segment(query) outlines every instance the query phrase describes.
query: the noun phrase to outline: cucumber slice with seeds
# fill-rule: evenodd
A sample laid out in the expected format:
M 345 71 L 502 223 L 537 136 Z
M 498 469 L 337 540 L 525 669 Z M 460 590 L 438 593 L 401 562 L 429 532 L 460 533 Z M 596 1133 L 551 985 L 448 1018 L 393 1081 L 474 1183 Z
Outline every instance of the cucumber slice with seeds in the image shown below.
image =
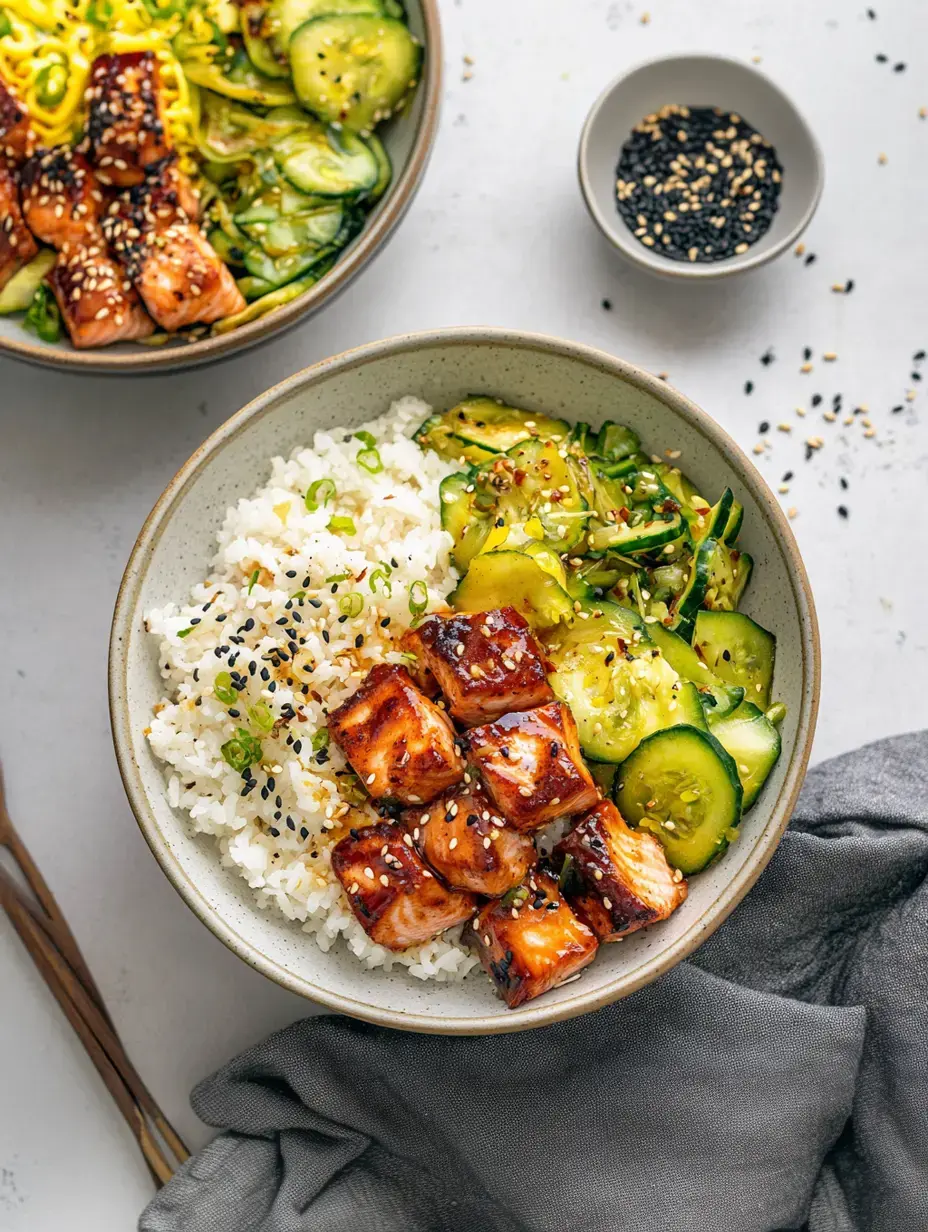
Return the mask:
M 596 453 L 608 463 L 615 463 L 627 458 L 639 451 L 641 446 L 639 437 L 630 429 L 623 425 L 607 421 L 601 428 L 597 439 L 595 451 L 587 451 Z
M 465 576 L 448 598 L 455 611 L 480 612 L 513 605 L 535 628 L 549 628 L 570 618 L 573 612 L 573 603 L 564 589 L 546 569 L 529 555 L 516 551 L 495 551 L 475 556 Z
M 747 553 L 740 552 L 722 542 L 718 542 L 710 563 L 708 584 L 703 600 L 704 605 L 708 610 L 727 611 L 734 611 L 739 605 L 753 570 L 753 558 Z
M 507 452 L 517 445 L 535 438 L 560 442 L 569 434 L 567 422 L 512 407 L 494 399 L 480 396 L 468 398 L 445 412 L 443 418 L 452 433 L 463 441 L 497 453 Z
M 290 38 L 301 25 L 316 18 L 345 14 L 380 14 L 384 10 L 378 0 L 273 0 L 268 11 L 267 25 L 272 33 L 272 38 L 278 49 L 284 52 L 288 50 Z
M 293 85 L 302 104 L 328 123 L 340 125 L 353 132 L 370 133 L 380 121 L 388 118 L 417 83 L 422 55 L 421 46 L 401 21 L 376 14 L 345 14 L 319 17 L 302 24 L 290 38 L 289 49 Z
M 685 587 L 671 607 L 672 626 L 687 642 L 692 640 L 695 619 L 705 597 L 711 574 L 711 568 L 717 545 L 714 539 L 708 538 L 702 540 L 695 548 L 690 566 L 690 573 Z
M 776 638 L 743 613 L 722 611 L 700 611 L 695 620 L 694 648 L 709 668 L 725 682 L 745 688 L 745 700 L 753 702 L 763 710 L 769 705 L 775 662 Z
M 475 466 L 491 461 L 495 454 L 478 446 L 466 444 L 458 438 L 453 436 L 442 415 L 434 414 L 424 421 L 414 435 L 414 440 L 424 449 L 430 449 L 449 461 L 461 465 L 468 463 Z
M 710 716 L 709 729 L 730 754 L 736 765 L 744 792 L 742 809 L 745 813 L 754 803 L 781 753 L 781 738 L 777 729 L 757 706 L 750 702 L 745 702 L 726 717 L 718 718 Z
M 707 707 L 711 725 L 712 716 L 723 717 L 738 708 L 744 697 L 744 688 L 727 684 L 710 670 L 693 647 L 677 634 L 659 623 L 648 625 L 649 636 L 676 672 L 684 679 L 692 682 L 709 701 Z
M 368 146 L 353 133 L 311 126 L 279 141 L 274 148 L 275 161 L 282 175 L 301 192 L 323 197 L 349 197 L 370 191 L 378 181 L 380 170 L 376 158 Z
M 741 814 L 743 791 L 734 760 L 716 738 L 691 726 L 678 726 L 649 735 L 622 764 L 617 775 L 615 802 L 629 824 L 653 833 L 662 844 L 669 863 L 687 876 L 700 871 L 721 854 L 735 835 Z

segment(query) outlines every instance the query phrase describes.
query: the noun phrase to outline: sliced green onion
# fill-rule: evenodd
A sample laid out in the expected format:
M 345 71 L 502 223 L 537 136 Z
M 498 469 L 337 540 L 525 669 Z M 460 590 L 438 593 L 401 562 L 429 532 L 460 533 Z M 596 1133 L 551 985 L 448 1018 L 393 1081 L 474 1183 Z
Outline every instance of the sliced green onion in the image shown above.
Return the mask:
M 58 62 L 49 65 L 40 72 L 36 79 L 36 92 L 38 100 L 44 107 L 51 108 L 57 106 L 63 99 L 67 91 L 68 81 L 68 71 L 66 67 Z
M 410 613 L 414 616 L 421 615 L 426 609 L 428 605 L 428 590 L 425 582 L 421 579 L 413 582 L 409 587 L 409 607 Z
M 501 904 L 505 907 L 511 907 L 520 908 L 528 898 L 529 892 L 526 886 L 520 884 L 509 891 L 501 898 Z
M 24 325 L 35 332 L 42 341 L 52 343 L 58 341 L 62 334 L 61 314 L 53 293 L 47 283 L 43 282 L 37 289 L 24 318 Z
M 325 478 L 313 482 L 307 490 L 304 500 L 307 511 L 312 512 L 325 505 L 336 496 L 336 486 L 331 479 Z
M 247 593 L 250 595 L 259 578 L 260 570 L 256 568 L 251 575 L 250 581 L 248 587 Z
M 384 591 L 388 596 L 392 595 L 392 583 L 389 579 L 390 571 L 389 567 L 385 566 L 377 569 L 372 572 L 369 578 L 369 584 L 372 595 L 376 593 L 376 584 L 378 581 L 382 582 Z
M 291 598 L 296 601 L 301 601 L 305 598 L 306 594 L 306 590 L 299 590 L 292 595 Z
M 376 474 L 383 471 L 384 467 L 379 452 L 374 448 L 368 448 L 359 452 L 356 458 L 356 462 L 370 474 Z
M 347 579 L 352 575 L 348 572 L 345 572 L 329 576 L 325 578 L 325 584 L 337 584 Z
M 190 626 L 184 629 L 179 630 L 177 636 L 182 639 L 187 637 L 193 630 L 193 626 Z
M 314 733 L 311 743 L 313 751 L 317 753 L 329 746 L 330 736 L 327 728 L 321 728 Z
M 353 536 L 357 533 L 355 524 L 352 518 L 347 516 L 335 515 L 329 520 L 328 529 L 334 532 L 343 532 Z
M 261 743 L 244 728 L 237 728 L 235 737 L 221 746 L 221 751 L 223 758 L 234 770 L 241 772 L 261 759 L 262 751 Z
M 575 861 L 573 856 L 568 853 L 565 857 L 558 879 L 558 885 L 561 893 L 575 891 L 579 891 L 579 872 L 575 867 Z
M 344 595 L 339 599 L 339 608 L 342 614 L 352 618 L 360 615 L 364 608 L 364 600 L 362 595 L 357 592 L 351 592 L 350 594 Z
M 238 699 L 238 692 L 232 685 L 232 678 L 229 672 L 224 671 L 217 674 L 214 683 L 214 692 L 217 698 L 226 705 L 233 705 Z
M 786 716 L 787 712 L 786 706 L 781 702 L 775 702 L 765 711 L 765 716 L 769 722 L 775 725 L 781 723 Z
M 265 733 L 269 732 L 273 728 L 275 721 L 274 716 L 267 705 L 264 701 L 260 701 L 248 709 L 248 715 L 250 719 L 258 729 Z
M 376 438 L 369 432 L 363 430 L 355 433 L 355 438 L 359 440 L 369 448 L 373 448 L 376 444 Z

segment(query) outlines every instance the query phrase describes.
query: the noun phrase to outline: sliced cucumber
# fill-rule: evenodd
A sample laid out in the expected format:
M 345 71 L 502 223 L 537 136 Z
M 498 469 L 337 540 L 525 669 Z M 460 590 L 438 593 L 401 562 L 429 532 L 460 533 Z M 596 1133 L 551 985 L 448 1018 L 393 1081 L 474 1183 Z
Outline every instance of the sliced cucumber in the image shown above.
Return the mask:
M 616 764 L 588 761 L 587 765 L 594 780 L 605 797 L 612 798 L 617 770 Z
M 14 312 L 25 311 L 30 307 L 37 290 L 56 263 L 56 253 L 50 249 L 42 249 L 34 258 L 16 272 L 0 292 L 0 315 L 7 315 Z
M 674 724 L 685 724 L 706 731 L 710 730 L 701 700 L 700 692 L 694 682 L 684 681 L 679 684 L 676 696 L 677 706 L 673 713 Z
M 710 564 L 708 585 L 702 602 L 707 609 L 719 611 L 733 611 L 738 607 L 753 570 L 753 559 L 749 554 L 741 552 L 722 542 L 718 542 Z
M 559 442 L 568 435 L 569 427 L 565 421 L 515 408 L 492 398 L 479 396 L 466 399 L 444 413 L 442 417 L 451 432 L 462 441 L 482 448 L 495 454 L 507 452 L 517 445 L 535 438 Z
M 662 483 L 653 467 L 637 465 L 637 455 L 605 469 L 593 459 L 589 466 L 589 479 L 592 490 L 592 506 L 600 523 L 591 527 L 588 538 L 589 549 L 592 554 L 608 551 L 623 553 L 649 551 L 681 538 L 686 529 L 677 501 Z
M 301 25 L 290 38 L 289 50 L 294 87 L 302 104 L 328 123 L 338 124 L 353 132 L 370 133 L 381 120 L 387 119 L 417 83 L 422 55 L 421 46 L 402 22 L 382 15 L 365 14 L 318 17 Z
M 745 688 L 745 700 L 753 702 L 764 710 L 769 704 L 775 662 L 776 638 L 743 613 L 723 611 L 700 611 L 695 620 L 694 648 L 709 668 L 725 682 Z
M 253 245 L 245 251 L 244 265 L 248 273 L 268 284 L 273 288 L 279 287 L 314 270 L 328 259 L 333 252 L 333 248 L 308 249 L 277 257 L 270 256 L 257 245 Z
M 728 526 L 734 501 L 734 497 L 730 488 L 726 488 L 719 500 L 704 518 L 700 539 L 712 538 L 718 541 L 723 539 Z
M 665 517 L 651 518 L 643 517 L 640 521 L 626 523 L 620 515 L 615 522 L 594 528 L 589 534 L 588 542 L 591 553 L 649 551 L 678 539 L 683 532 L 683 522 L 680 514 L 676 513 Z
M 697 613 L 703 602 L 709 583 L 711 568 L 717 545 L 715 539 L 707 538 L 696 545 L 690 565 L 690 572 L 686 585 L 671 608 L 672 626 L 686 641 L 691 641 Z
M 727 524 L 722 537 L 726 544 L 731 545 L 735 543 L 742 527 L 744 516 L 744 506 L 736 500 L 733 503 Z
M 464 577 L 448 598 L 455 611 L 480 612 L 513 605 L 536 628 L 549 628 L 571 618 L 574 605 L 565 590 L 541 564 L 526 553 L 515 551 L 495 551 L 475 556 Z
M 291 36 L 304 23 L 319 17 L 341 14 L 380 14 L 384 10 L 378 0 L 272 0 L 269 10 L 267 24 L 277 48 L 283 52 L 287 52 Z
M 742 811 L 746 812 L 754 802 L 781 753 L 781 738 L 777 729 L 757 706 L 750 702 L 744 702 L 737 710 L 723 718 L 710 717 L 710 730 L 731 756 L 736 765 L 743 789 Z
M 374 156 L 378 166 L 378 177 L 368 194 L 369 201 L 373 202 L 380 199 L 391 183 L 393 174 L 392 163 L 388 152 L 383 144 L 375 134 L 371 132 L 366 139 L 366 143 Z
M 744 699 L 744 688 L 727 684 L 707 667 L 694 648 L 676 633 L 656 622 L 648 626 L 649 636 L 672 667 L 682 679 L 693 682 L 699 690 L 710 698 L 709 714 L 719 717 L 730 714 Z
M 473 558 L 482 549 L 493 526 L 492 519 L 475 508 L 475 487 L 472 475 L 468 472 L 459 472 L 445 478 L 440 485 L 441 519 L 442 526 L 453 538 L 452 560 L 459 572 L 464 573 L 468 568 Z
M 268 10 L 263 0 L 248 0 L 240 8 L 240 26 L 245 49 L 252 63 L 258 71 L 270 77 L 288 79 L 290 74 L 285 55 L 281 54 L 276 43 L 272 43 L 270 39 L 272 24 Z
M 495 510 L 496 519 L 503 518 L 506 524 L 525 526 L 535 520 L 539 522 L 546 542 L 561 552 L 570 551 L 585 535 L 585 519 L 581 516 L 587 507 L 580 493 L 573 470 L 560 455 L 556 442 L 542 437 L 527 440 L 511 448 L 506 455 L 510 465 L 493 476 L 499 494 Z
M 628 823 L 655 834 L 664 847 L 668 862 L 687 876 L 700 871 L 723 852 L 735 833 L 741 814 L 743 791 L 734 761 L 715 737 L 691 726 L 678 726 L 649 735 L 622 764 L 617 775 L 615 802 Z
M 476 466 L 492 460 L 495 454 L 478 446 L 465 444 L 460 438 L 453 436 L 443 416 L 439 414 L 432 414 L 419 428 L 413 437 L 422 449 L 430 449 L 449 461 L 459 464 L 469 463 Z
M 601 428 L 597 438 L 595 451 L 588 448 L 587 452 L 595 452 L 608 463 L 615 463 L 627 458 L 636 453 L 640 450 L 640 439 L 632 430 L 623 425 L 608 420 Z
M 274 146 L 274 156 L 280 172 L 291 184 L 302 192 L 324 197 L 348 197 L 369 191 L 376 183 L 380 173 L 376 158 L 368 146 L 353 133 L 314 126 L 284 138 Z
M 264 75 L 256 70 L 242 46 L 229 64 L 191 60 L 181 61 L 185 77 L 196 85 L 239 102 L 270 108 L 285 106 L 296 103 L 297 97 L 289 82 Z
M 711 511 L 710 503 L 698 491 L 686 475 L 677 468 L 664 463 L 656 463 L 655 468 L 665 486 L 677 500 L 695 543 L 705 537 L 705 526 L 707 517 Z
M 570 707 L 577 723 L 581 747 L 588 757 L 601 762 L 620 763 L 644 737 L 654 731 L 683 720 L 680 704 L 680 683 L 677 674 L 649 642 L 639 618 L 628 609 L 611 603 L 600 603 L 568 627 L 555 629 L 545 639 L 546 652 L 554 667 L 549 681 L 557 696 Z

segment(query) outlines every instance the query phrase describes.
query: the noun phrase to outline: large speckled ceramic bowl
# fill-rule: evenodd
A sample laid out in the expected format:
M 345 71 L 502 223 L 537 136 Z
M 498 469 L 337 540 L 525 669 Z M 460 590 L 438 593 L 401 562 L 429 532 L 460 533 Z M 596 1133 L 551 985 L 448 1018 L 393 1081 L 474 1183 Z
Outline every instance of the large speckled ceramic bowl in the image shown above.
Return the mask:
M 174 370 L 212 362 L 249 348 L 287 330 L 322 307 L 348 286 L 393 234 L 411 204 L 423 177 L 437 132 L 441 96 L 442 54 L 440 23 L 437 0 L 405 0 L 409 27 L 425 47 L 422 78 L 408 109 L 378 130 L 393 165 L 394 176 L 387 191 L 372 211 L 359 235 L 346 247 L 331 270 L 312 287 L 290 303 L 231 332 L 189 343 L 180 339 L 158 347 L 126 342 L 98 350 L 77 351 L 67 338 L 47 344 L 24 330 L 21 315 L 0 317 L 0 354 L 70 371 L 126 374 Z
M 392 1027 L 444 1033 L 491 1033 L 534 1027 L 591 1010 L 638 989 L 689 955 L 731 912 L 768 862 L 786 825 L 804 775 L 815 723 L 819 683 L 819 648 L 815 612 L 805 570 L 788 524 L 760 474 L 712 418 L 665 383 L 626 362 L 580 345 L 545 337 L 486 329 L 459 329 L 392 338 L 325 361 L 280 384 L 237 413 L 204 443 L 166 489 L 140 534 L 127 567 L 115 612 L 109 666 L 111 712 L 118 761 L 132 808 L 157 859 L 185 902 L 235 953 L 280 984 L 330 1008 Z M 182 597 L 205 575 L 226 508 L 265 481 L 269 459 L 310 441 L 316 429 L 355 425 L 386 410 L 392 401 L 410 392 L 443 409 L 473 391 L 486 391 L 522 407 L 597 424 L 610 417 L 631 424 L 650 450 L 680 449 L 682 463 L 702 491 L 713 497 L 729 484 L 746 507 L 741 541 L 757 563 L 744 608 L 778 636 L 774 695 L 786 703 L 782 757 L 732 846 L 719 863 L 691 880 L 689 898 L 670 920 L 602 949 L 581 978 L 514 1011 L 504 1008 L 479 970 L 459 984 L 423 983 L 405 974 L 366 970 L 340 945 L 325 955 L 300 928 L 257 908 L 245 882 L 220 866 L 214 839 L 193 836 L 183 816 L 167 804 L 162 774 L 142 733 L 161 694 L 155 641 L 143 631 L 143 611 Z

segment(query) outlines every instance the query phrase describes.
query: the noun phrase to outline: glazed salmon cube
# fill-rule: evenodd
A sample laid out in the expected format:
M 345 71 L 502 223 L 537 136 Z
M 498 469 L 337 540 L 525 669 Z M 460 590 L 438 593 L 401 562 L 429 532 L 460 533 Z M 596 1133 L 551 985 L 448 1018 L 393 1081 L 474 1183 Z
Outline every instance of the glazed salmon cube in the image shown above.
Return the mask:
M 391 950 L 399 950 L 428 941 L 440 933 L 473 917 L 477 904 L 473 895 L 448 888 L 428 869 L 414 849 L 409 835 L 396 824 L 380 823 L 352 831 L 335 846 L 332 852 L 332 868 L 344 889 L 354 914 L 373 941 Z
M 559 892 L 557 881 L 548 873 L 539 870 L 531 874 L 517 889 L 485 906 L 464 937 L 476 946 L 481 961 L 500 995 L 511 1009 L 565 982 L 593 961 L 598 945 L 595 934 L 574 912 Z
M 328 729 L 332 738 L 373 797 L 408 804 L 427 803 L 462 780 L 465 768 L 450 719 L 416 687 L 404 666 L 380 664 L 373 667 L 356 692 L 328 716 Z
M 430 805 L 406 810 L 401 818 L 419 853 L 448 885 L 489 897 L 497 897 L 519 884 L 537 859 L 532 837 L 513 828 L 501 818 L 485 795 L 475 786 L 465 786 L 455 792 L 444 795 Z
M 104 237 L 100 233 L 95 242 L 79 245 L 59 255 L 58 261 L 48 278 L 73 345 L 80 349 L 100 347 L 122 341 L 138 340 L 150 336 L 155 327 L 136 293 L 123 272 L 107 253 Z
M 93 64 L 90 77 L 87 134 L 92 160 L 101 183 L 123 187 L 143 183 L 148 167 L 170 152 L 162 110 L 158 60 L 150 50 L 97 56 Z
M 428 617 L 404 638 L 404 647 L 416 655 L 418 663 L 434 676 L 455 720 L 466 726 L 484 723 L 508 712 L 531 709 L 552 700 L 554 695 L 548 682 L 542 655 L 526 621 L 514 607 L 478 613 Z
M 67 146 L 58 146 L 37 154 L 26 162 L 21 172 L 21 195 L 23 212 L 27 225 L 38 239 L 60 250 L 75 248 L 90 241 L 99 231 L 99 221 L 103 204 L 103 197 L 87 159 Z
M 466 736 L 467 755 L 471 766 L 479 775 L 486 791 L 501 814 L 520 830 L 533 830 L 555 819 L 585 812 L 598 802 L 600 793 L 582 758 L 575 723 L 568 707 L 559 701 L 532 710 L 508 714 L 493 723 L 471 729 Z
M 565 893 L 574 909 L 591 927 L 601 942 L 612 941 L 671 915 L 687 897 L 687 884 L 680 872 L 669 867 L 661 842 L 648 833 L 631 829 L 612 802 L 604 799 L 555 847 L 555 859 L 560 864 L 571 861 L 564 875 Z
M 13 164 L 18 164 L 31 154 L 34 141 L 34 136 L 31 130 L 28 112 L 4 83 L 0 79 L 0 153 Z
M 18 270 L 37 254 L 38 248 L 32 235 L 25 223 L 19 203 L 19 189 L 14 173 L 0 162 L 0 290 L 4 287 Z
M 208 324 L 241 311 L 246 303 L 231 273 L 183 207 L 177 176 L 168 174 L 164 183 L 147 183 L 132 190 L 110 208 L 102 224 L 108 242 L 134 284 L 151 316 L 164 330 L 175 331 L 197 324 Z

